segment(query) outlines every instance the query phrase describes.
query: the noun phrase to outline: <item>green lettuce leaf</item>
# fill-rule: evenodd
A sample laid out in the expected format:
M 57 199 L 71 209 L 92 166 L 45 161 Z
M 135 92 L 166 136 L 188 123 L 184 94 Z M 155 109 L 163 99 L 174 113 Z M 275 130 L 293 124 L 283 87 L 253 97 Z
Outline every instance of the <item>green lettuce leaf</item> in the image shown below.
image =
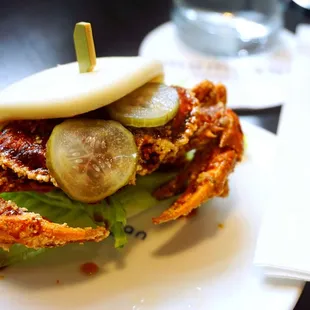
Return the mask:
M 46 251 L 46 249 L 40 249 L 36 250 L 34 249 L 30 249 L 24 246 L 19 244 L 16 244 L 11 247 L 9 251 L 0 250 L 0 268 L 6 267 L 32 258 Z
M 115 241 L 115 248 L 122 248 L 127 242 L 127 238 L 124 229 L 127 218 L 134 216 L 152 207 L 156 206 L 158 202 L 152 195 L 153 190 L 173 177 L 176 173 L 154 173 L 147 176 L 137 178 L 136 186 L 127 186 L 105 200 L 99 203 L 91 205 L 70 199 L 65 193 L 60 190 L 55 190 L 49 193 L 27 192 L 20 192 L 4 193 L 0 194 L 3 199 L 14 201 L 20 207 L 25 208 L 31 212 L 37 213 L 56 223 L 66 223 L 73 227 L 95 227 L 99 225 L 107 225 Z M 45 251 L 44 249 L 37 250 L 29 249 L 21 245 L 14 245 L 9 252 L 0 250 L 0 267 L 11 265 L 38 255 Z

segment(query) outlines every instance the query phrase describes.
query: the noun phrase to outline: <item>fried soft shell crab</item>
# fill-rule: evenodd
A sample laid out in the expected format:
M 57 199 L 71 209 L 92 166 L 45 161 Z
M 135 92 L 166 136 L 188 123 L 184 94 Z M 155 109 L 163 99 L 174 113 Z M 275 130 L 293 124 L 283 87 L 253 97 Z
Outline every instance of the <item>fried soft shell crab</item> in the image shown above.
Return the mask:
M 241 161 L 243 154 L 243 135 L 237 115 L 231 110 L 226 107 L 227 97 L 225 88 L 222 84 L 215 85 L 209 81 L 204 81 L 190 90 L 180 87 L 176 87 L 180 103 L 178 111 L 174 118 L 164 126 L 149 128 L 141 128 L 127 127 L 134 137 L 138 152 L 138 162 L 136 168 L 136 175 L 147 175 L 165 166 L 175 167 L 179 169 L 177 176 L 154 191 L 153 195 L 160 200 L 180 194 L 176 201 L 166 210 L 157 217 L 153 218 L 154 224 L 161 224 L 187 215 L 203 203 L 214 197 L 226 197 L 229 191 L 228 180 L 237 163 Z M 38 191 L 46 192 L 55 189 L 58 185 L 46 165 L 46 143 L 55 125 L 63 121 L 59 119 L 50 120 L 25 120 L 8 122 L 3 126 L 0 136 L 0 192 L 27 191 Z M 53 223 L 37 214 L 28 211 L 18 207 L 15 203 L 1 199 L 0 216 L 0 246 L 6 249 L 17 242 L 31 248 L 56 247 L 73 242 L 100 241 L 106 238 L 110 233 L 106 227 L 89 228 L 76 228 L 63 224 Z M 188 161 L 186 155 L 191 150 L 195 151 L 193 159 Z M 130 180 L 131 185 L 135 183 L 135 175 Z

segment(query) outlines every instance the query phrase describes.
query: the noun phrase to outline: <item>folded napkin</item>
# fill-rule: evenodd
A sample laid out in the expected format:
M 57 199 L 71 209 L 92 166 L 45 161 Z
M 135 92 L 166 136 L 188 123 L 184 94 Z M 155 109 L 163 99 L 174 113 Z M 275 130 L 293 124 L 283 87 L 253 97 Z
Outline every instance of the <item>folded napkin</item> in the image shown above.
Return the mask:
M 167 84 L 175 84 L 190 88 L 203 79 L 208 79 L 215 82 L 220 82 L 226 85 L 229 94 L 228 99 L 228 104 L 231 108 L 238 109 L 262 109 L 282 105 L 286 100 L 286 96 L 287 82 L 290 72 L 292 56 L 295 45 L 295 37 L 293 33 L 283 29 L 280 34 L 279 43 L 273 51 L 247 57 L 214 57 L 206 55 L 194 50 L 187 46 L 178 39 L 175 26 L 171 21 L 160 26 L 149 33 L 142 42 L 139 49 L 139 55 L 158 59 L 162 61 L 164 65 L 165 76 Z
M 273 186 L 271 199 L 266 202 L 267 206 L 257 244 L 254 264 L 261 267 L 268 276 L 299 279 L 310 281 L 310 151 L 310 26 L 300 25 L 297 30 L 297 46 L 296 55 L 294 59 L 290 81 L 289 93 L 287 102 L 282 109 L 278 133 L 277 154 L 274 171 L 266 171 L 266 176 L 273 174 Z

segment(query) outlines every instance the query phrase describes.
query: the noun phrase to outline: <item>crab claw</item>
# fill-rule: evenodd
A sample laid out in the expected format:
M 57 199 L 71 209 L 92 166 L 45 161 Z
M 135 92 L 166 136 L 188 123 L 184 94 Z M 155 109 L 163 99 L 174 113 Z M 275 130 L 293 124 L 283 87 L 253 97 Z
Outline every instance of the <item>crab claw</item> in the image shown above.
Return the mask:
M 51 222 L 36 213 L 29 212 L 25 209 L 19 208 L 15 203 L 0 198 L 0 248 L 7 250 L 14 244 L 20 244 L 33 249 L 58 247 L 70 243 L 83 243 L 89 241 L 99 242 L 109 236 L 109 232 L 105 227 L 89 228 L 91 227 L 85 228 L 71 227 L 66 224 L 59 224 Z
M 200 206 L 204 202 L 214 197 L 218 196 L 225 195 L 227 191 L 227 178 L 234 168 L 237 160 L 237 153 L 233 150 L 224 151 L 226 150 L 216 149 L 213 153 L 205 168 L 201 170 L 197 177 L 191 180 L 186 190 L 171 207 L 164 211 L 159 217 L 153 218 L 154 224 L 159 224 L 179 218 L 181 216 L 186 216 L 194 209 Z
M 243 153 L 243 135 L 237 115 L 230 110 L 226 110 L 225 116 L 218 119 L 218 124 L 222 129 L 219 136 L 210 143 L 204 145 L 200 145 L 200 149 L 196 153 L 192 162 L 174 179 L 157 189 L 153 194 L 158 199 L 164 199 L 176 195 L 185 190 L 172 206 L 162 213 L 159 217 L 153 218 L 153 223 L 158 224 L 177 219 L 181 216 L 186 216 L 203 203 L 214 197 L 226 197 L 229 191 L 228 184 L 228 177 L 233 170 L 237 162 L 241 161 Z

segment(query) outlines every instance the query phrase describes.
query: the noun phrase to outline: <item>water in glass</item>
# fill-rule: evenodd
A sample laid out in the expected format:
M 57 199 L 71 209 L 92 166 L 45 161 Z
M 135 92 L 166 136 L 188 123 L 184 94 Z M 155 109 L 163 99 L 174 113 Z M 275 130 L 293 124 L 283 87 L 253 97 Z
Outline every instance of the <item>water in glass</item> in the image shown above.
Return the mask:
M 176 26 L 178 35 L 184 43 L 204 53 L 220 56 L 238 56 L 251 54 L 267 50 L 276 44 L 280 30 L 283 24 L 282 11 L 282 4 L 280 0 L 174 0 L 174 8 L 172 12 L 172 18 Z

